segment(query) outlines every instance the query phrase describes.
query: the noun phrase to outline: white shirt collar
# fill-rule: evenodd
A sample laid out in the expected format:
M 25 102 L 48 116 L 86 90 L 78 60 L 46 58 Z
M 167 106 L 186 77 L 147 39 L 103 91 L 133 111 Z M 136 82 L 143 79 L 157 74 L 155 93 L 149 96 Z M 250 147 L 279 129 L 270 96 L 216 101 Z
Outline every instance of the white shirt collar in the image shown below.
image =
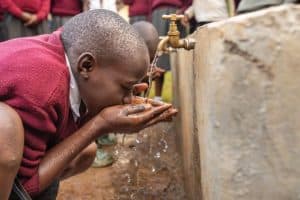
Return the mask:
M 70 65 L 69 60 L 66 53 L 65 54 L 66 64 L 68 68 L 70 76 L 70 81 L 69 98 L 70 105 L 74 119 L 75 123 L 80 116 L 79 108 L 80 108 L 81 99 L 77 83 L 76 82 Z

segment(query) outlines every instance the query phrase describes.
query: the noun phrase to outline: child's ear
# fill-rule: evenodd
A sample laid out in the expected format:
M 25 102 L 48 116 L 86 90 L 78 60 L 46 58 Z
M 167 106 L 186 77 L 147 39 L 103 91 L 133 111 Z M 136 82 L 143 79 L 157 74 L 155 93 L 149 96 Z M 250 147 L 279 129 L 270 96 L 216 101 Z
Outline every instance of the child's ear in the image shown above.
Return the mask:
M 95 69 L 96 65 L 96 60 L 94 56 L 89 52 L 84 52 L 86 53 L 82 53 L 78 58 L 77 67 L 78 72 L 84 79 L 88 79 L 89 77 L 89 72 L 90 72 Z

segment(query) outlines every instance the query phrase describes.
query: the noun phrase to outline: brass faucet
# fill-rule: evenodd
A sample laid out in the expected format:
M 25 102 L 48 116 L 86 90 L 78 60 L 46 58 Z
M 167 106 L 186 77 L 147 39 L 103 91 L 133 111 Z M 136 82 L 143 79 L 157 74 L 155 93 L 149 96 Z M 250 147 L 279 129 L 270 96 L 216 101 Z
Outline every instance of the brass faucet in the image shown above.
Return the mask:
M 187 49 L 185 50 L 190 50 L 195 48 L 195 40 L 192 38 L 188 38 L 180 39 L 180 33 L 177 26 L 176 21 L 183 18 L 185 16 L 181 15 L 172 14 L 168 15 L 163 15 L 161 18 L 170 20 L 169 29 L 167 36 L 163 37 L 159 43 L 157 48 L 158 52 L 164 53 L 172 51 L 173 49 L 182 48 Z

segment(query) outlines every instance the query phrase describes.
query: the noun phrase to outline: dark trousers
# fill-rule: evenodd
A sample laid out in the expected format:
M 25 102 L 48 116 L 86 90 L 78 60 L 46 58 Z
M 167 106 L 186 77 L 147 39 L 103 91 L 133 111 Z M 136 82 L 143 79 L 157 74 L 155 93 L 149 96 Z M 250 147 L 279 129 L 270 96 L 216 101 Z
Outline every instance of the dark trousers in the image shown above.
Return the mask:
M 59 186 L 59 182 L 60 181 L 56 180 L 46 189 L 40 194 L 36 197 L 32 198 L 32 200 L 56 200 L 56 199 L 58 192 Z M 9 200 L 31 200 L 31 199 L 24 189 L 16 179 L 12 193 L 10 195 Z
M 13 16 L 9 14 L 8 13 L 5 17 L 5 21 L 8 33 L 8 38 L 11 39 L 19 37 L 33 36 L 36 35 L 45 34 L 50 32 L 49 27 L 48 21 L 46 20 L 44 20 L 35 26 L 29 27 L 24 26 L 24 24 L 20 19 Z
M 7 28 L 6 25 L 4 21 L 0 21 L 0 42 L 7 40 L 8 38 Z

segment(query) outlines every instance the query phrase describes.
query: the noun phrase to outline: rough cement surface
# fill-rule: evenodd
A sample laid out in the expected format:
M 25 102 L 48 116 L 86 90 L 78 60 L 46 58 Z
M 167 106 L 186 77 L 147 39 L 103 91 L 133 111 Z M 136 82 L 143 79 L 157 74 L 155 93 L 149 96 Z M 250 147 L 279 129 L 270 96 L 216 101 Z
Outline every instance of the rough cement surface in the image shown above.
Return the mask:
M 201 179 L 202 195 L 204 200 L 251 200 L 255 199 L 270 200 L 295 200 L 300 199 L 300 110 L 299 102 L 300 96 L 300 6 L 287 5 L 287 6 L 276 7 L 257 12 L 236 17 L 223 22 L 214 23 L 199 29 L 193 36 L 197 42 L 192 61 L 194 77 L 194 86 L 195 103 L 192 108 L 196 111 L 195 128 L 199 143 L 201 166 Z M 189 104 L 189 102 L 181 100 L 180 104 Z
M 175 96 L 175 107 L 179 109 L 179 115 L 176 117 L 175 122 L 177 133 L 177 140 L 179 143 L 180 148 L 183 159 L 183 165 L 185 181 L 185 189 L 188 200 L 200 200 L 201 192 L 201 183 L 200 156 L 199 149 L 198 136 L 194 123 L 196 121 L 195 117 L 194 102 L 195 95 L 194 94 L 194 80 L 193 65 L 192 61 L 194 56 L 193 51 L 188 51 L 180 49 L 176 53 L 172 53 L 171 57 L 174 61 L 172 67 L 173 87 L 173 93 Z

